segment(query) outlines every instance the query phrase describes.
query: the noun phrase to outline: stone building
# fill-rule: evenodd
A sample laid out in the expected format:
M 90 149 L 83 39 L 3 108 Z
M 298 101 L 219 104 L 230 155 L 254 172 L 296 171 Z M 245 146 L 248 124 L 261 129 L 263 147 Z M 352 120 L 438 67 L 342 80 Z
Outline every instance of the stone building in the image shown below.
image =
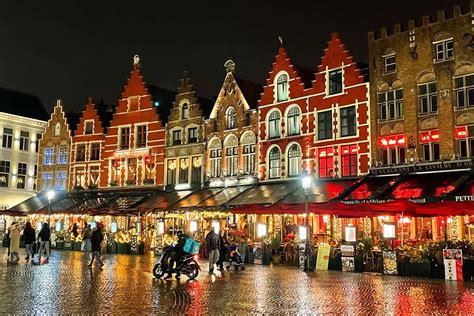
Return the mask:
M 411 21 L 404 27 L 396 24 L 390 32 L 384 28 L 377 33 L 369 32 L 369 48 L 370 90 L 372 128 L 371 132 L 372 148 L 372 165 L 379 166 L 464 159 L 474 157 L 474 39 L 472 9 L 468 12 L 462 12 L 458 6 L 450 13 L 439 11 L 436 17 L 423 16 L 422 23 Z
M 209 186 L 220 186 L 235 185 L 255 182 L 257 178 L 257 163 L 258 145 L 257 141 L 258 125 L 257 101 L 260 96 L 260 89 L 259 85 L 234 77 L 235 65 L 231 59 L 225 62 L 226 76 L 209 118 L 205 123 L 205 135 L 207 143 L 206 152 L 206 175 L 209 181 Z
M 39 143 L 38 162 L 38 181 L 37 188 L 41 191 L 47 191 L 51 190 L 58 191 L 64 191 L 68 189 L 68 182 L 70 162 L 70 156 L 73 128 L 69 123 L 65 112 L 61 100 L 57 100 L 56 104 Z M 74 115 L 71 114 L 70 122 L 74 121 Z
M 135 54 L 132 70 L 108 129 L 105 138 L 101 159 L 101 169 L 100 187 L 117 186 L 122 187 L 126 186 L 130 187 L 148 185 L 162 186 L 164 182 L 164 163 L 165 127 L 162 118 L 167 118 L 170 106 L 174 97 L 174 93 L 145 83 L 141 74 L 139 57 Z
M 173 103 L 166 127 L 165 170 L 165 185 L 166 189 L 178 189 L 201 188 L 204 182 L 205 166 L 205 147 L 204 120 L 212 108 L 212 101 L 202 98 L 198 98 L 195 91 L 194 85 L 188 73 L 184 72 L 183 76 L 180 81 L 175 101 Z
M 109 124 L 114 111 L 114 107 L 106 105 L 102 103 L 96 104 L 92 104 L 92 99 L 90 97 L 86 106 L 73 137 L 72 141 L 70 163 L 69 189 L 83 189 L 87 188 L 94 189 L 98 188 L 101 176 L 100 168 L 103 148 L 105 140 L 106 130 Z
M 2 88 L 0 88 L 0 206 L 0 210 L 7 209 L 25 200 L 35 194 L 37 181 L 39 143 L 47 123 L 48 115 L 41 102 L 38 97 L 27 94 Z

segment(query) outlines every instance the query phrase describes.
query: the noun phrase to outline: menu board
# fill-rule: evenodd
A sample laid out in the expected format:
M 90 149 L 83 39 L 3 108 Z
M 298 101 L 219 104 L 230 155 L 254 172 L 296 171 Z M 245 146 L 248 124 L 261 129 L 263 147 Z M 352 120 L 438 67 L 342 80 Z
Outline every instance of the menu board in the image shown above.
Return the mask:
M 355 271 L 355 260 L 354 255 L 355 257 L 355 252 L 354 245 L 341 245 L 341 255 L 342 267 L 342 271 L 349 272 L 351 272 Z
M 382 255 L 383 259 L 383 273 L 389 275 L 398 275 L 397 264 L 397 260 L 396 251 L 383 251 Z
M 443 249 L 443 256 L 445 268 L 445 280 L 463 280 L 462 265 L 463 265 L 462 256 L 462 249 Z
M 304 243 L 300 243 L 299 245 L 298 243 L 298 265 L 300 268 L 304 268 L 305 264 L 305 256 L 306 258 L 305 252 L 306 246 Z
M 329 256 L 331 246 L 327 245 L 319 245 L 318 248 L 317 259 L 316 266 L 316 270 L 328 270 Z
M 260 242 L 256 242 L 255 241 L 253 250 L 254 254 L 254 263 L 257 264 L 262 264 L 263 258 L 263 250 L 262 243 Z

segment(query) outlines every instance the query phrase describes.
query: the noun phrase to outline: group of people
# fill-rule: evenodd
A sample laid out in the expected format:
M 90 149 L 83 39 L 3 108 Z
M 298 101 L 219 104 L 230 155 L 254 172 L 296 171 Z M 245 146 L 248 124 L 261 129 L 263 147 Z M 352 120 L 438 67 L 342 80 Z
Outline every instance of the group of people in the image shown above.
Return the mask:
M 25 259 L 28 263 L 31 257 L 33 263 L 36 251 L 38 254 L 38 263 L 41 264 L 41 258 L 43 253 L 45 253 L 47 262 L 49 260 L 50 252 L 50 241 L 51 235 L 48 223 L 43 223 L 40 231 L 36 237 L 36 232 L 29 221 L 26 223 L 24 228 L 22 228 L 20 223 L 13 222 L 9 228 L 7 234 L 7 238 L 9 241 L 8 253 L 10 262 L 17 262 L 20 260 L 19 253 L 20 243 L 23 238 L 25 245 L 26 255 Z
M 26 255 L 25 259 L 28 263 L 30 259 L 34 262 L 35 253 L 38 253 L 38 264 L 41 264 L 41 256 L 46 253 L 46 263 L 49 260 L 50 252 L 51 232 L 48 223 L 43 223 L 37 236 L 36 231 L 32 226 L 30 222 L 26 222 L 23 228 L 21 223 L 13 222 L 9 228 L 6 237 L 9 241 L 8 254 L 10 262 L 16 263 L 20 261 L 20 244 L 23 239 L 24 242 Z M 91 260 L 88 266 L 91 267 L 96 259 L 101 268 L 104 264 L 101 255 L 102 243 L 104 239 L 101 224 L 97 223 L 94 230 L 89 223 L 85 222 L 82 232 L 83 242 L 81 248 L 84 253 L 92 252 Z M 75 223 L 72 227 L 71 232 L 76 238 L 79 234 L 79 226 Z
M 235 245 L 231 245 L 228 240 L 227 240 L 223 231 L 218 235 L 213 228 L 206 236 L 206 241 L 209 257 L 209 273 L 214 273 L 214 267 L 217 266 L 219 271 L 223 271 L 224 267 L 223 265 L 227 255 L 229 255 L 229 259 L 233 261 L 238 264 L 242 264 L 242 260 L 240 255 Z

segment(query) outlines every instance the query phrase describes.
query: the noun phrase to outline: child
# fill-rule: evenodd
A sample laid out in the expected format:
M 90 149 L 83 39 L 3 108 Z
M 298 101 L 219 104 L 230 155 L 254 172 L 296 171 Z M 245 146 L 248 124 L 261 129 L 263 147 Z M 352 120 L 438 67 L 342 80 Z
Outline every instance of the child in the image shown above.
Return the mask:
M 232 244 L 229 248 L 230 252 L 229 255 L 231 260 L 235 262 L 235 263 L 239 265 L 243 264 L 241 256 L 238 251 L 236 245 Z

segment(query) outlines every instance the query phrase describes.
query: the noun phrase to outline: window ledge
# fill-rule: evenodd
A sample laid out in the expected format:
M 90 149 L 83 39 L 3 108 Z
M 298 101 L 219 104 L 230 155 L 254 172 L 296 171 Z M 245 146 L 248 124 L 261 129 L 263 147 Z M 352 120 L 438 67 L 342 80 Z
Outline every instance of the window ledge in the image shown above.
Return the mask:
M 331 94 L 327 93 L 323 98 L 324 99 L 340 96 L 345 95 L 346 93 L 344 89 L 344 88 L 343 86 L 342 92 L 337 93 L 333 94 Z
M 427 117 L 434 116 L 438 115 L 438 112 L 431 112 L 429 113 L 419 113 L 418 116 L 419 118 L 423 118 Z
M 387 75 L 396 74 L 396 69 L 395 71 L 385 72 L 383 70 L 382 75 L 382 76 Z
M 403 121 L 404 119 L 404 117 L 400 117 L 402 118 L 388 119 L 384 120 L 380 119 L 377 119 L 378 123 L 389 123 L 399 121 Z
M 433 63 L 436 64 L 440 64 L 446 62 L 453 61 L 454 59 L 454 55 L 453 57 L 440 60 L 434 59 L 433 58 Z

